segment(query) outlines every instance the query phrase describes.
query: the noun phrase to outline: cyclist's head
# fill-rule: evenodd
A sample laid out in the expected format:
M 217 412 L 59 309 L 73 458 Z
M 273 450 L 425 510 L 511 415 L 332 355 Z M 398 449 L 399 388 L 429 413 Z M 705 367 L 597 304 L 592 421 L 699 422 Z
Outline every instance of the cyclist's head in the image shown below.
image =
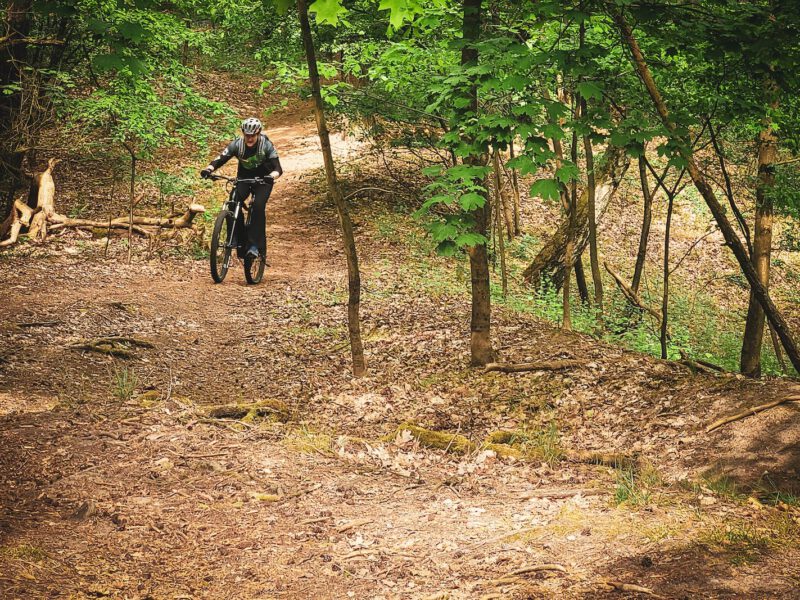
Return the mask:
M 251 117 L 244 120 L 241 125 L 242 132 L 246 135 L 255 135 L 260 133 L 262 129 L 262 124 L 258 118 Z

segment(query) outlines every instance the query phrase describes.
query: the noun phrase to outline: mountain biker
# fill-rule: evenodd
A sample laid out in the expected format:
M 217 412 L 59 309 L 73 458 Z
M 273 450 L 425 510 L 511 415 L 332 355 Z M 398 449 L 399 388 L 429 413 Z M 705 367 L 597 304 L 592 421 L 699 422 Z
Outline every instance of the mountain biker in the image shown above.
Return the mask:
M 241 125 L 243 136 L 236 138 L 228 144 L 226 148 L 200 172 L 201 177 L 208 178 L 216 170 L 235 156 L 239 161 L 237 173 L 237 179 L 266 178 L 264 183 L 237 182 L 235 193 L 237 198 L 246 198 L 248 194 L 253 193 L 253 200 L 250 227 L 240 229 L 245 232 L 246 238 L 241 246 L 247 248 L 246 255 L 255 258 L 266 253 L 266 223 L 265 208 L 274 183 L 283 173 L 277 152 L 268 137 L 262 133 L 262 124 L 259 119 L 251 117 L 244 120 Z

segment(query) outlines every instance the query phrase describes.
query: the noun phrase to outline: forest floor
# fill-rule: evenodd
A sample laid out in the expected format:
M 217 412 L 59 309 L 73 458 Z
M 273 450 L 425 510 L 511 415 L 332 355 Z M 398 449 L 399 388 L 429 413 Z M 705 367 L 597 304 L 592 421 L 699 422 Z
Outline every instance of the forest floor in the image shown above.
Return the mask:
M 584 364 L 566 372 L 490 373 L 468 368 L 469 306 L 467 295 L 436 284 L 386 202 L 355 200 L 354 209 L 365 287 L 362 312 L 369 376 L 350 377 L 344 307 L 346 276 L 334 210 L 316 189 L 321 164 L 313 122 L 303 107 L 275 115 L 269 131 L 288 174 L 277 185 L 268 209 L 269 266 L 263 284 L 248 287 L 236 265 L 222 285 L 212 284 L 206 261 L 182 257 L 127 263 L 118 237 L 104 258 L 105 242 L 67 233 L 38 248 L 23 244 L 0 259 L 0 598 L 452 598 L 800 598 L 800 425 L 797 402 L 784 405 L 706 434 L 704 427 L 722 415 L 793 393 L 787 381 L 750 382 L 734 377 L 694 374 L 682 365 L 623 350 L 499 306 L 493 314 L 496 341 L 505 361 L 580 359 Z M 74 344 L 107 336 L 134 337 L 151 343 L 123 359 L 77 349 Z M 281 418 L 210 419 L 208 407 L 270 400 Z M 397 427 L 408 422 L 470 439 L 438 450 Z M 513 431 L 523 456 L 480 445 L 496 431 Z M 359 145 L 337 137 L 335 150 L 341 163 L 358 157 Z

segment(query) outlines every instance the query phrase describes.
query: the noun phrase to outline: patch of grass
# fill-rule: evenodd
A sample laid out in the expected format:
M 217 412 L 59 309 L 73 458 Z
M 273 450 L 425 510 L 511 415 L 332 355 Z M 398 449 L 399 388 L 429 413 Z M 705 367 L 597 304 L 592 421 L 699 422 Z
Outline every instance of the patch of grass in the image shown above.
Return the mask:
M 331 435 L 314 431 L 305 426 L 294 430 L 285 437 L 283 441 L 287 448 L 299 452 L 309 454 L 321 454 L 325 456 L 332 456 L 335 454 L 333 448 L 333 438 Z
M 663 479 L 653 465 L 645 465 L 641 469 L 625 468 L 617 470 L 614 498 L 615 505 L 642 506 L 650 503 L 655 489 L 663 485 Z
M 795 494 L 779 489 L 769 476 L 765 475 L 759 483 L 757 489 L 759 499 L 765 503 L 776 506 L 782 504 L 792 507 L 800 507 L 800 497 Z
M 564 450 L 561 444 L 560 432 L 555 422 L 551 422 L 545 426 L 537 429 L 527 428 L 517 431 L 498 431 L 492 434 L 487 438 L 486 443 L 493 445 L 503 444 L 515 448 L 525 457 L 537 459 L 552 465 L 560 461 L 564 455 Z
M 540 245 L 539 241 L 535 236 L 525 233 L 508 243 L 507 250 L 508 254 L 512 257 L 529 263 L 534 257 L 537 250 Z
M 706 477 L 703 481 L 704 487 L 715 494 L 721 497 L 728 498 L 732 500 L 740 500 L 744 498 L 744 494 L 739 489 L 737 484 L 733 479 L 726 475 L 719 475 L 714 477 Z
M 746 565 L 757 561 L 762 553 L 767 550 L 770 544 L 770 537 L 761 529 L 750 523 L 742 521 L 733 521 L 710 528 L 700 536 L 699 541 L 703 544 L 726 554 L 733 565 Z
M 121 401 L 127 401 L 131 399 L 138 384 L 138 379 L 133 369 L 125 365 L 114 370 L 112 377 L 112 393 L 114 397 Z
M 4 547 L 0 548 L 0 554 L 8 558 L 22 560 L 32 562 L 40 562 L 49 557 L 46 552 L 40 548 L 27 544 L 21 544 L 14 547 Z

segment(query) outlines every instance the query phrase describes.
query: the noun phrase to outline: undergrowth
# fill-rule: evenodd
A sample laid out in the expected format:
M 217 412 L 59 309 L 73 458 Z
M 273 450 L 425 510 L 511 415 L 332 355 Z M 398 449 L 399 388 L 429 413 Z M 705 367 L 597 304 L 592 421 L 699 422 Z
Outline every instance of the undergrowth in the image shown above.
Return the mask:
M 416 294 L 425 293 L 435 297 L 446 295 L 468 297 L 470 289 L 470 268 L 465 255 L 446 257 L 435 256 L 435 244 L 409 216 L 395 212 L 383 211 L 370 215 L 369 221 L 377 238 L 403 245 L 409 260 L 396 261 L 396 251 L 391 252 L 391 258 L 376 261 L 375 277 L 392 280 L 392 284 L 369 291 L 373 296 L 380 297 L 403 291 Z M 679 277 L 673 277 L 669 308 L 669 335 L 667 353 L 669 359 L 678 360 L 684 354 L 691 358 L 705 360 L 733 372 L 738 371 L 745 314 L 741 312 L 724 310 L 708 292 L 682 286 Z M 606 293 L 605 312 L 602 318 L 592 306 L 582 304 L 576 292 L 571 304 L 572 329 L 634 351 L 661 357 L 659 325 L 654 318 L 631 307 L 617 289 L 612 279 L 604 273 L 604 282 Z M 532 314 L 541 319 L 560 325 L 562 318 L 562 293 L 551 286 L 544 285 L 536 291 L 523 283 L 522 272 L 539 249 L 540 241 L 530 234 L 525 234 L 508 243 L 507 252 L 509 285 L 508 294 L 504 297 L 501 290 L 499 260 L 494 260 L 491 287 L 493 305 L 522 314 Z M 769 375 L 783 375 L 767 333 L 762 348 L 762 373 Z M 649 289 L 645 285 L 640 293 L 648 306 L 661 307 L 660 289 Z M 790 375 L 797 375 L 790 366 Z

